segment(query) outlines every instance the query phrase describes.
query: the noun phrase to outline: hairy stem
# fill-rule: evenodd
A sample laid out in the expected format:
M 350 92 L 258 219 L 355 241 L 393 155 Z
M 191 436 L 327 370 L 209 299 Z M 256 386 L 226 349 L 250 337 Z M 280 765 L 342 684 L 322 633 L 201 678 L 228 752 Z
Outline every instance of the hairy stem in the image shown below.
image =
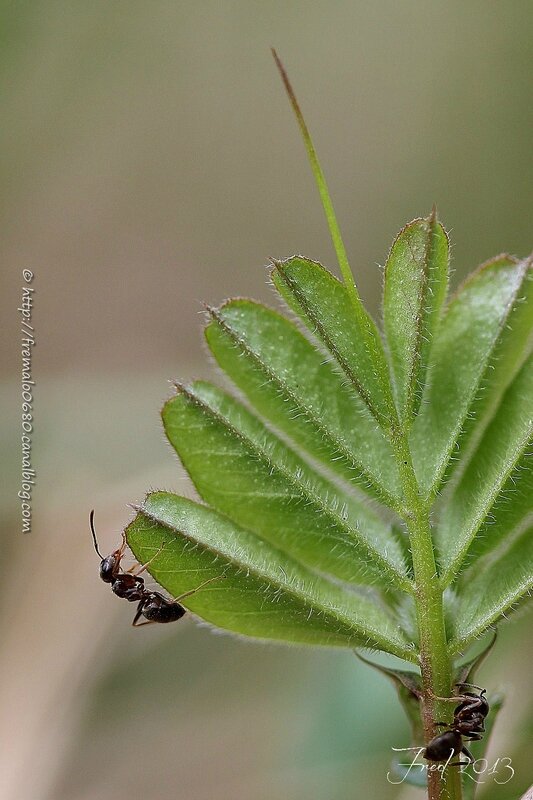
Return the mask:
M 439 731 L 434 725 L 437 720 L 445 719 L 450 714 L 445 703 L 434 700 L 435 696 L 450 697 L 452 688 L 452 667 L 447 647 L 443 603 L 443 592 L 436 565 L 432 539 L 429 506 L 421 498 L 413 466 L 406 435 L 397 429 L 393 439 L 408 512 L 405 517 L 409 533 L 415 579 L 415 601 L 420 643 L 420 662 L 423 688 L 422 717 L 426 745 Z M 449 767 L 443 773 L 435 769 L 428 769 L 428 800 L 461 800 L 461 785 L 459 771 Z

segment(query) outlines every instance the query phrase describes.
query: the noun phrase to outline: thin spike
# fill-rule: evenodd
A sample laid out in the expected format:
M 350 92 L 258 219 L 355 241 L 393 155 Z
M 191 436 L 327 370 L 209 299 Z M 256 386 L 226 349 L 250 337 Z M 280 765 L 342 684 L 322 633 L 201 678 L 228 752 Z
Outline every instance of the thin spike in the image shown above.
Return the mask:
M 320 165 L 316 151 L 308 128 L 286 71 L 275 49 L 271 48 L 272 54 L 281 77 L 301 131 L 317 186 L 328 225 L 332 241 L 347 291 L 354 305 L 359 309 L 362 305 L 350 266 L 342 237 L 324 174 Z

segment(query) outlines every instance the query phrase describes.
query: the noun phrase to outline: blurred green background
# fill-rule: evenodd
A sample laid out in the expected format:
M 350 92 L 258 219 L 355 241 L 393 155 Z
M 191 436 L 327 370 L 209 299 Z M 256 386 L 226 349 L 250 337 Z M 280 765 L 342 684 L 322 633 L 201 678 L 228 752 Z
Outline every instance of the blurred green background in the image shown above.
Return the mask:
M 113 550 L 131 513 L 127 506 L 152 486 L 193 493 L 162 435 L 157 410 L 169 392 L 168 379 L 215 375 L 202 345 L 202 299 L 215 304 L 230 295 L 249 295 L 272 304 L 265 268 L 269 258 L 301 252 L 335 269 L 332 249 L 303 149 L 268 48 L 275 45 L 290 72 L 325 168 L 360 289 L 371 309 L 379 314 L 380 269 L 396 230 L 436 202 L 453 239 L 455 283 L 470 269 L 503 249 L 522 256 L 532 248 L 533 8 L 530 2 L 376 2 L 140 1 L 3 2 L 1 8 L 2 199 L 4 328 L 0 434 L 4 454 L 2 600 L 0 792 L 7 800 L 125 800 L 175 798 L 186 800 L 337 800 L 422 797 L 419 790 L 389 786 L 386 777 L 392 746 L 408 745 L 408 733 L 390 686 L 349 654 L 259 645 L 213 634 L 193 622 L 141 631 L 130 629 L 131 608 L 112 597 L 99 581 L 88 528 L 88 513 L 95 506 L 102 550 Z M 529 619 L 523 616 L 503 632 L 492 660 L 478 678 L 492 690 L 503 689 L 508 697 L 490 753 L 514 758 L 516 779 L 501 788 L 488 778 L 483 797 L 499 800 L 518 797 L 530 778 L 526 743 L 531 733 Z M 16 493 L 19 487 L 19 314 L 23 267 L 35 272 L 35 406 L 34 462 L 37 472 L 32 535 L 22 538 Z

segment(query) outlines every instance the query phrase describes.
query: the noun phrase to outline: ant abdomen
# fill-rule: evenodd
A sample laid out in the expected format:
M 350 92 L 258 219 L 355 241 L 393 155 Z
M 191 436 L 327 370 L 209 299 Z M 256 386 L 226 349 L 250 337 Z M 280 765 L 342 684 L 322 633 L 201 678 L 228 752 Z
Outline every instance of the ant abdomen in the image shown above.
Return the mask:
M 170 601 L 158 592 L 146 592 L 142 608 L 142 615 L 148 620 L 153 622 L 164 623 L 172 622 L 178 620 L 186 613 L 186 609 L 178 603 Z
M 426 748 L 424 754 L 425 758 L 432 761 L 444 761 L 460 753 L 462 748 L 462 739 L 460 734 L 454 730 L 450 730 L 439 735 L 432 740 Z

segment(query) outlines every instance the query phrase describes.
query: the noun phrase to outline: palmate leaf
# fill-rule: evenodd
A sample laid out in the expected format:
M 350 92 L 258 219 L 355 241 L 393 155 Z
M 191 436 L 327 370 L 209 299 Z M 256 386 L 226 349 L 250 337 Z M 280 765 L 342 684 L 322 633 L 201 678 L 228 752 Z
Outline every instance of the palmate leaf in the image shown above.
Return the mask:
M 305 479 L 302 462 L 278 441 L 242 408 L 236 412 L 236 403 L 221 403 L 212 389 L 208 398 L 204 387 L 199 391 L 178 386 L 178 394 L 166 403 L 162 413 L 166 434 L 175 448 L 202 498 L 220 512 L 303 563 L 346 581 L 371 583 L 408 589 L 411 583 L 392 535 L 378 535 L 378 519 L 360 509 L 357 524 L 350 524 L 347 504 L 324 497 L 324 486 Z M 246 431 L 234 425 L 242 420 Z
M 399 234 L 393 244 L 386 264 L 383 303 L 384 329 L 389 350 L 396 400 L 400 419 L 409 425 L 419 406 L 421 394 L 425 381 L 432 339 L 439 321 L 441 310 L 446 297 L 448 278 L 449 245 L 447 236 L 434 211 L 427 219 L 417 219 L 407 225 Z
M 412 661 L 417 657 L 393 620 L 375 604 L 353 592 L 345 591 L 309 571 L 270 544 L 241 528 L 224 516 L 184 498 L 165 492 L 155 492 L 148 496 L 126 532 L 128 542 L 138 560 L 144 563 L 155 556 L 150 566 L 150 574 L 174 597 L 196 588 L 203 582 L 215 577 L 224 576 L 184 600 L 184 605 L 205 620 L 220 628 L 259 638 L 327 646 L 363 646 L 381 649 Z
M 432 514 L 430 547 L 439 558 L 425 577 L 447 591 L 444 599 L 448 640 L 441 646 L 453 674 L 463 650 L 520 602 L 532 587 L 531 529 L 533 360 L 530 356 L 533 298 L 530 263 L 503 256 L 487 263 L 465 282 L 443 311 L 448 269 L 448 239 L 434 215 L 408 224 L 395 240 L 388 258 L 383 302 L 387 358 L 378 330 L 368 315 L 354 312 L 354 298 L 322 265 L 297 256 L 274 265 L 273 284 L 304 327 L 250 300 L 232 300 L 209 310 L 206 339 L 217 362 L 250 406 L 204 380 L 181 386 L 162 410 L 165 431 L 206 507 L 161 491 L 150 495 L 126 534 L 136 556 L 144 562 L 166 541 L 170 542 L 147 569 L 174 597 L 223 571 L 224 585 L 211 584 L 186 600 L 193 610 L 210 623 L 243 635 L 323 645 L 373 647 L 415 662 L 429 635 L 421 629 L 420 583 L 415 556 L 418 536 L 425 535 L 423 516 Z M 450 476 L 453 452 L 460 454 L 459 464 L 434 513 L 432 508 L 444 478 Z
M 242 535 L 311 575 L 320 575 L 325 587 L 339 581 L 375 587 L 386 601 L 386 614 L 411 642 L 418 639 L 409 598 L 414 591 L 409 552 L 398 521 L 367 504 L 364 494 L 403 514 L 404 499 L 388 427 L 393 418 L 391 384 L 369 360 L 356 375 L 357 359 L 352 352 L 358 328 L 350 328 L 351 303 L 343 298 L 344 287 L 318 264 L 297 257 L 277 264 L 272 275 L 283 296 L 308 327 L 309 339 L 290 321 L 270 309 L 248 300 L 234 300 L 209 311 L 206 339 L 220 366 L 273 429 L 235 398 L 207 382 L 197 381 L 188 388 L 177 386 L 177 395 L 166 403 L 162 413 L 165 430 L 203 500 L 212 507 L 211 512 L 231 526 L 236 541 Z M 484 422 L 483 434 L 469 438 L 477 445 L 441 507 L 435 534 L 444 586 L 466 569 L 465 578 L 454 585 L 452 650 L 458 653 L 528 591 L 525 565 L 512 583 L 513 553 L 527 551 L 521 532 L 530 512 L 531 471 L 528 460 L 531 444 L 532 361 L 524 361 L 530 339 L 531 317 L 527 263 L 499 257 L 483 267 L 459 290 L 439 322 L 447 271 L 447 238 L 441 225 L 432 217 L 408 224 L 395 241 L 388 259 L 384 306 L 396 403 L 402 425 L 416 414 L 411 440 L 417 469 L 426 469 L 426 492 L 433 492 L 444 472 L 451 448 L 464 428 L 467 411 L 475 407 Z M 501 558 L 506 582 L 488 613 L 473 610 L 488 579 L 497 572 Z M 463 355 L 455 365 L 451 357 L 462 345 L 479 356 L 470 375 Z M 358 380 L 369 381 L 364 370 L 374 370 L 374 389 L 366 396 L 358 390 Z M 421 449 L 421 426 L 444 415 Z M 481 559 L 482 573 L 473 582 L 468 576 L 471 559 Z M 381 397 L 381 410 L 369 400 L 379 385 L 389 387 Z M 517 529 L 513 551 L 504 546 L 511 528 Z M 425 384 L 424 401 L 416 417 L 418 388 Z M 325 314 L 325 323 L 317 325 L 319 314 Z M 337 587 L 341 597 L 354 595 Z M 482 382 L 486 393 L 475 397 Z M 517 502 L 506 502 L 511 491 Z

